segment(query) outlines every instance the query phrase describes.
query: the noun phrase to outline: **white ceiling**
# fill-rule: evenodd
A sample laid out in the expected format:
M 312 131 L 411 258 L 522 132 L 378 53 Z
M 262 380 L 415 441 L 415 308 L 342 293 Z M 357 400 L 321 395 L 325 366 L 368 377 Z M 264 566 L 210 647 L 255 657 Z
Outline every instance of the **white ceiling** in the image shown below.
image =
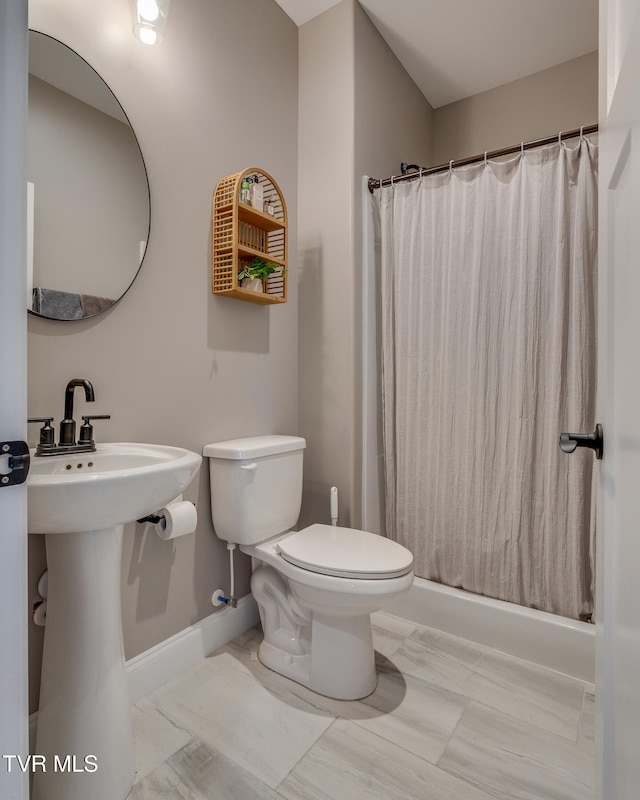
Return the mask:
M 433 107 L 438 107 L 534 73 L 598 49 L 598 0 L 359 0 L 361 4 L 381 34 Z M 297 25 L 301 25 L 341 1 L 339 0 L 276 0 Z

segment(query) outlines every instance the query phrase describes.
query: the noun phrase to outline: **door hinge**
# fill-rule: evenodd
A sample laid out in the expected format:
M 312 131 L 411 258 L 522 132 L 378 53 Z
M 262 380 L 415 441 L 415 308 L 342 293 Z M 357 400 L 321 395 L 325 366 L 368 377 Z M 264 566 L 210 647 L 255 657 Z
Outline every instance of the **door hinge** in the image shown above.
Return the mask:
M 9 441 L 7 442 L 0 442 L 0 488 L 20 484 L 26 481 L 30 465 L 30 457 L 28 444 L 23 441 Z

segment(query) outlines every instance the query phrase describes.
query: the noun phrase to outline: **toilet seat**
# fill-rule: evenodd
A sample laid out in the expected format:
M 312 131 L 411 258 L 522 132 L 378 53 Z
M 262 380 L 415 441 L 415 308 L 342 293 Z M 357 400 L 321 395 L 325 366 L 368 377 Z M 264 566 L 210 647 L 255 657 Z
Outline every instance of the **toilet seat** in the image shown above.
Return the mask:
M 338 577 L 357 579 L 388 579 L 405 575 L 413 568 L 413 555 L 401 545 L 382 536 L 359 530 L 321 524 L 314 524 L 281 540 L 276 546 L 276 550 L 281 557 L 293 565 L 312 572 Z

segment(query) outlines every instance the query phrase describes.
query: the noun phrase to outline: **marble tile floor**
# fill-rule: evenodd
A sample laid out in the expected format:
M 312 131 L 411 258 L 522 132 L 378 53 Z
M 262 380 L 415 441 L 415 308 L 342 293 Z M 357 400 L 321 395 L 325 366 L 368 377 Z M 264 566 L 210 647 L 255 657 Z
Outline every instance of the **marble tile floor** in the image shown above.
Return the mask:
M 323 698 L 261 666 L 256 654 L 262 635 L 259 626 L 247 631 L 132 708 L 137 776 L 128 800 L 474 800 L 589 800 L 593 794 L 594 744 L 593 740 L 594 686 L 384 613 L 373 614 L 374 638 L 380 678 L 375 692 L 363 700 L 351 702 Z

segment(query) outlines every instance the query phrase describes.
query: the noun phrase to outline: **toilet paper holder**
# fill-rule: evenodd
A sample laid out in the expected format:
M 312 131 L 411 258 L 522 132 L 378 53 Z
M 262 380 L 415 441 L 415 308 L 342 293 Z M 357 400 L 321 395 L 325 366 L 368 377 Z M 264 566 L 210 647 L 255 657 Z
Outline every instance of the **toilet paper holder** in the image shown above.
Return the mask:
M 153 524 L 157 524 L 161 522 L 165 518 L 164 515 L 150 514 L 137 520 L 138 523 L 143 524 L 148 522 Z
M 141 524 L 150 523 L 159 537 L 164 540 L 174 539 L 187 534 L 195 532 L 197 525 L 197 513 L 195 503 L 183 501 L 181 495 L 166 506 L 137 520 Z
M 150 523 L 156 525 L 166 519 L 164 515 L 157 511 L 157 512 L 149 514 L 141 518 L 136 520 L 138 524 Z M 183 495 L 179 494 L 169 505 L 178 503 L 183 500 Z

